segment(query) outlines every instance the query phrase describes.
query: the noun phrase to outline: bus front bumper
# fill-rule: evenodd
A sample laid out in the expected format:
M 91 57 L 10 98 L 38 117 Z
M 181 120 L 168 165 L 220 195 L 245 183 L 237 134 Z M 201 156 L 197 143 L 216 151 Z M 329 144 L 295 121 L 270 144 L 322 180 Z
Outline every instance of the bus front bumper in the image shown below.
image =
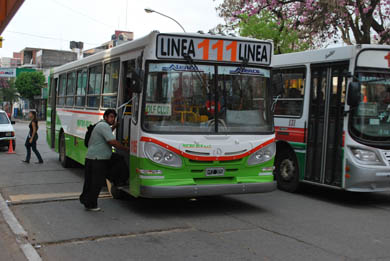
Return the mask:
M 350 177 L 345 179 L 345 188 L 347 191 L 358 192 L 373 192 L 390 191 L 390 168 L 384 166 L 379 167 L 371 166 L 358 166 L 349 160 L 347 160 L 347 165 L 350 169 Z
M 260 193 L 270 192 L 276 190 L 276 183 L 274 180 L 273 182 L 261 183 L 249 183 L 233 184 L 211 185 L 202 185 L 180 186 L 140 186 L 140 196 L 147 198 L 185 198 L 189 197 L 212 196 L 218 195 L 237 194 Z

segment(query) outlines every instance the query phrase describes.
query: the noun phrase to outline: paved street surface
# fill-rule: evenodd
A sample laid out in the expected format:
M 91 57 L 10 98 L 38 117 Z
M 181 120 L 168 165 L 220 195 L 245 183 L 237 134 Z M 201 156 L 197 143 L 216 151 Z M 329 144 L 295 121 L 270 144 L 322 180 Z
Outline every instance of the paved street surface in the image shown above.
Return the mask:
M 99 205 L 105 211 L 97 213 L 85 211 L 77 199 L 82 187 L 83 177 L 83 170 L 79 168 L 63 169 L 58 162 L 58 155 L 46 146 L 44 123 L 40 123 L 39 137 L 39 148 L 45 161 L 44 165 L 27 165 L 20 162 L 25 156 L 24 139 L 28 128 L 26 123 L 15 124 L 17 135 L 16 155 L 7 155 L 4 148 L 0 153 L 0 192 L 5 199 L 12 202 L 10 208 L 20 223 L 28 233 L 28 240 L 37 250 L 43 260 L 224 260 L 390 260 L 390 193 L 364 194 L 349 193 L 314 187 L 306 187 L 301 194 L 291 194 L 279 191 L 263 194 L 203 198 L 196 200 L 177 199 L 173 200 L 154 200 L 140 199 L 114 200 L 104 193 Z M 18 248 L 15 238 L 0 218 L 0 260 L 23 260 L 24 256 Z M 36 160 L 33 154 L 32 163 Z

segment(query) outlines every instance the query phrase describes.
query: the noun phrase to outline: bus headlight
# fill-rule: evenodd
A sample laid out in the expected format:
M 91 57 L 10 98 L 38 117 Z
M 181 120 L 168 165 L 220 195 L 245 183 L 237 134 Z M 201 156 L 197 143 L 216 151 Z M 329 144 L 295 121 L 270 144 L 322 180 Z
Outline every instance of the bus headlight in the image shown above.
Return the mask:
M 357 148 L 350 148 L 352 153 L 357 160 L 367 164 L 383 165 L 383 163 L 379 158 L 375 152 L 373 151 Z
M 248 160 L 247 164 L 249 165 L 253 165 L 260 164 L 264 162 L 266 162 L 270 160 L 275 156 L 276 150 L 276 144 L 273 142 L 265 147 L 260 149 L 251 155 Z
M 147 158 L 156 163 L 173 167 L 182 167 L 182 161 L 180 157 L 175 153 L 164 148 L 158 145 L 154 144 L 150 142 L 146 142 L 144 148 L 145 153 L 147 157 Z

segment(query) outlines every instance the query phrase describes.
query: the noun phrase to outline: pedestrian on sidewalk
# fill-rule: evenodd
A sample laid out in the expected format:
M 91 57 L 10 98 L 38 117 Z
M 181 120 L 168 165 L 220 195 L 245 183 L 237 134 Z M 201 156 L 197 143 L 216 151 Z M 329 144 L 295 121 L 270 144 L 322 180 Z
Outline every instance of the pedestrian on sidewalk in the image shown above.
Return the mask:
M 129 152 L 129 147 L 123 145 L 117 140 L 113 134 L 113 132 L 117 126 L 115 120 L 117 115 L 116 111 L 112 109 L 107 109 L 103 116 L 103 120 L 99 121 L 95 126 L 91 134 L 88 144 L 88 149 L 85 162 L 85 176 L 83 190 L 80 196 L 80 202 L 84 205 L 87 210 L 94 211 L 98 211 L 102 210 L 98 206 L 97 202 L 101 189 L 106 181 L 106 177 L 108 176 L 110 167 L 110 161 L 112 154 L 112 147 Z
M 29 129 L 29 133 L 26 139 L 25 146 L 27 151 L 26 158 L 23 162 L 26 163 L 30 163 L 31 154 L 31 150 L 33 151 L 38 159 L 38 163 L 37 161 L 36 164 L 42 164 L 43 160 L 38 150 L 37 150 L 38 130 L 38 124 L 37 115 L 35 111 L 30 111 L 28 115 L 31 121 L 30 120 Z

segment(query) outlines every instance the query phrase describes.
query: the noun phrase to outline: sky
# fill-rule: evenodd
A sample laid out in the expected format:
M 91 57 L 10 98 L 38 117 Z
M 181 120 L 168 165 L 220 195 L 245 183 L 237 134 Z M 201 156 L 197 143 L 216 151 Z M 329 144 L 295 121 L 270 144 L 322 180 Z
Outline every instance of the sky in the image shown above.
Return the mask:
M 181 23 L 187 32 L 195 32 L 199 30 L 206 32 L 223 21 L 217 14 L 215 7 L 223 0 L 25 0 L 23 4 L 6 28 L 2 35 L 4 39 L 3 46 L 0 50 L 0 57 L 12 57 L 12 52 L 18 52 L 27 47 L 33 47 L 53 49 L 69 50 L 69 41 L 84 41 L 84 49 L 95 47 L 110 40 L 112 35 L 116 29 L 134 32 L 135 38 L 139 38 L 155 30 L 162 32 L 181 32 L 181 28 L 171 20 L 154 13 L 147 14 L 143 9 L 150 8 L 172 17 Z

